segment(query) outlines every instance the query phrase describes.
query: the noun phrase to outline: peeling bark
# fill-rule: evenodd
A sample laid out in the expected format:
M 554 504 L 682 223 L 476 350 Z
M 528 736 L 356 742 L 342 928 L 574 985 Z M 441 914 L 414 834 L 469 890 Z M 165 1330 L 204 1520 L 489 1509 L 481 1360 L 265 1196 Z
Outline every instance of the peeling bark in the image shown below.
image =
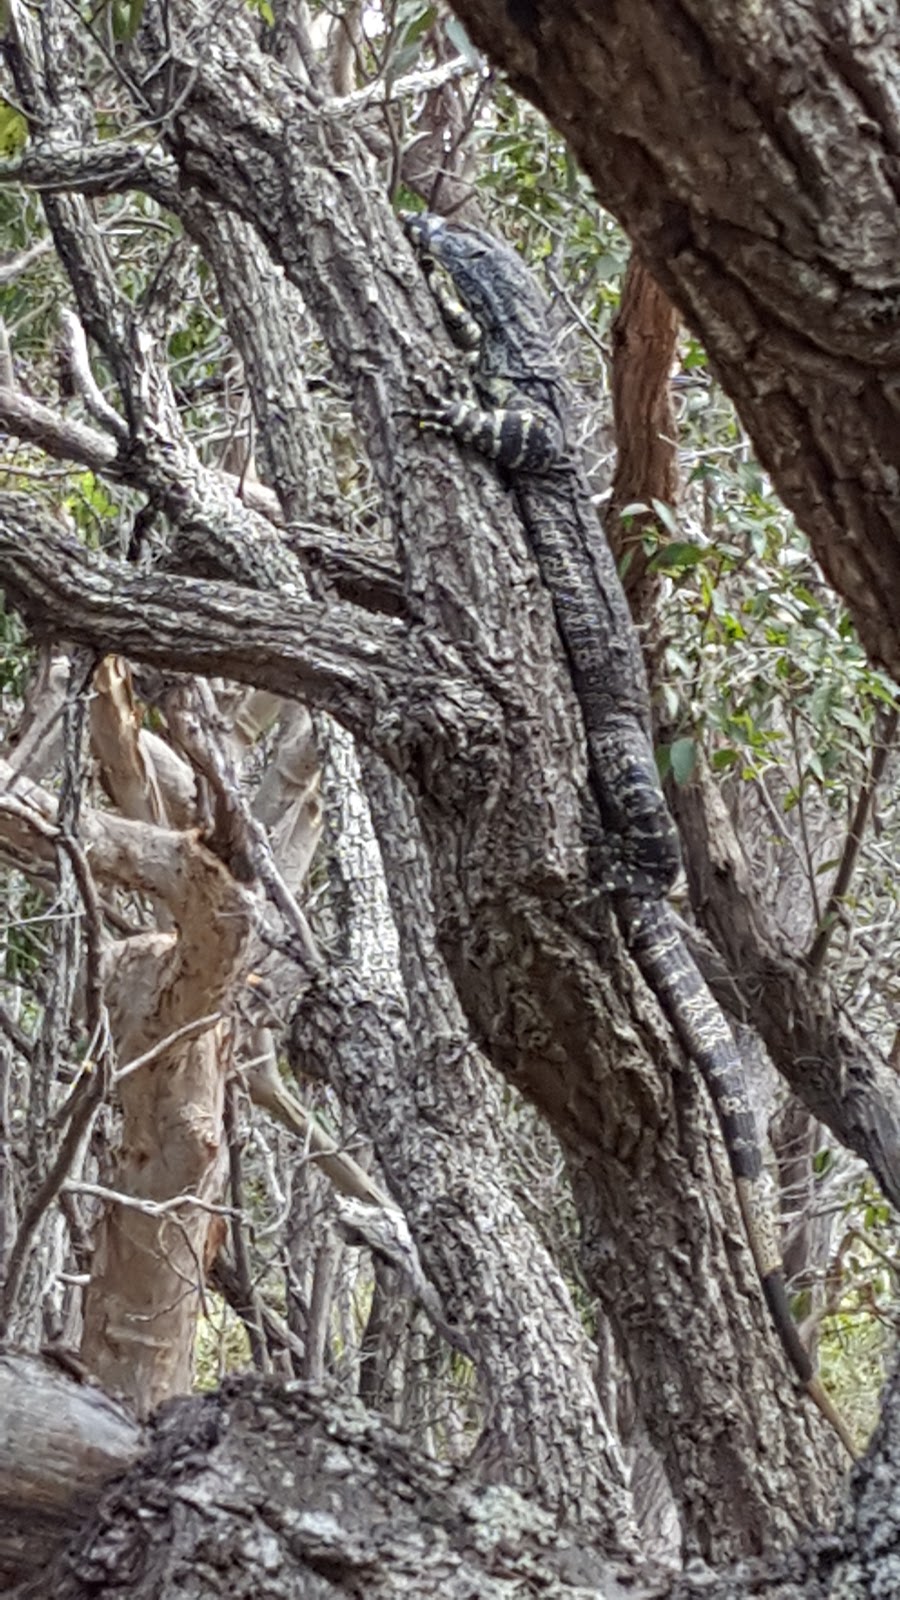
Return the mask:
M 615 424 L 616 460 L 612 496 L 606 520 L 609 538 L 623 574 L 623 582 L 636 623 L 653 628 L 661 578 L 650 572 L 642 535 L 648 526 L 658 529 L 658 519 L 651 505 L 653 498 L 673 507 L 679 498 L 676 424 L 670 382 L 680 321 L 676 310 L 634 252 L 627 267 L 620 306 L 612 331 L 613 347 L 612 386 Z M 655 680 L 663 644 L 649 635 L 643 645 L 651 685 Z M 647 512 L 631 514 L 627 528 L 620 520 L 625 507 L 638 502 L 648 507 Z
M 144 1416 L 164 1398 L 190 1388 L 193 1334 L 198 1312 L 209 1214 L 204 1204 L 220 1198 L 222 1094 L 230 1057 L 221 1029 L 206 1023 L 202 1037 L 175 1042 L 138 1071 L 124 1073 L 117 1084 L 123 1115 L 123 1136 L 114 1167 L 113 1186 L 123 1198 L 110 1204 L 98 1226 L 80 1353 L 87 1367 L 111 1389 L 131 1396 Z M 230 1006 L 232 989 L 244 969 L 254 920 L 252 899 L 197 837 L 88 811 L 82 821 L 95 872 L 153 893 L 171 915 L 172 931 L 141 934 L 113 943 L 106 955 L 106 995 L 111 1030 L 122 1068 L 181 1030 Z M 17 812 L 0 816 L 0 843 L 18 837 L 20 853 L 39 857 L 52 851 L 56 804 L 46 793 L 29 785 Z

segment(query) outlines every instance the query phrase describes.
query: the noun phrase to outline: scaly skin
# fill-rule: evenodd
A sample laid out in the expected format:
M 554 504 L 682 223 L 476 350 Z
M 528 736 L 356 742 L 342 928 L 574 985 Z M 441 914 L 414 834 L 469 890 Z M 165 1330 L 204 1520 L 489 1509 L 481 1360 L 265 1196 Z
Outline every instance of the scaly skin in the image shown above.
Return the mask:
M 498 463 L 509 475 L 533 553 L 551 598 L 584 721 L 591 783 L 604 834 L 588 841 L 599 884 L 612 895 L 628 948 L 681 1043 L 704 1077 L 718 1116 L 753 1257 L 773 1322 L 793 1369 L 853 1456 L 853 1439 L 820 1384 L 791 1317 L 775 1223 L 742 1062 L 729 1029 L 691 957 L 665 898 L 680 866 L 677 834 L 661 791 L 652 750 L 648 689 L 638 640 L 612 555 L 595 513 L 583 471 L 566 438 L 570 406 L 567 384 L 551 344 L 549 304 L 518 255 L 487 233 L 453 226 L 428 212 L 404 217 L 405 226 L 456 344 L 478 356 L 472 372 L 476 401 L 449 401 L 417 412 L 419 424 L 444 431 Z
M 427 213 L 406 219 L 407 230 L 430 274 L 432 287 L 453 338 L 471 352 L 480 332 L 475 387 L 480 403 L 452 402 L 417 413 L 421 424 L 443 430 L 495 461 L 510 473 L 526 530 L 553 603 L 583 716 L 589 749 L 591 783 L 604 827 L 604 838 L 596 842 L 597 867 L 608 891 L 659 897 L 671 884 L 681 866 L 677 835 L 660 790 L 652 746 L 647 683 L 639 644 L 612 555 L 597 520 L 581 465 L 565 438 L 571 397 L 548 333 L 549 307 L 524 262 L 488 234 L 454 228 Z M 450 300 L 445 280 L 433 273 L 436 264 L 446 271 L 459 299 Z

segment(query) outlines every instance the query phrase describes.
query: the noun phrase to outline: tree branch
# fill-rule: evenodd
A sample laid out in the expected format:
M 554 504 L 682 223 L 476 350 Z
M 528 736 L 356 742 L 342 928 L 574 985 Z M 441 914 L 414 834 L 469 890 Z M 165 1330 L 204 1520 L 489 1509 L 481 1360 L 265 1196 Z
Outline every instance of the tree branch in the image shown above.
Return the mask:
M 647 267 L 699 337 L 781 495 L 807 533 L 828 578 L 847 602 L 869 654 L 900 679 L 900 445 L 896 423 L 898 274 L 897 117 L 891 74 L 900 44 L 896 12 L 873 0 L 848 9 L 828 0 L 786 0 L 776 8 L 748 9 L 742 0 L 636 0 L 613 8 L 567 3 L 510 6 L 505 0 L 453 0 L 472 39 L 563 132 L 606 205 L 632 236 Z
M 863 841 L 874 799 L 896 736 L 899 712 L 894 708 L 880 720 L 876 733 L 876 740 L 869 771 L 859 792 L 841 858 L 828 899 L 806 961 L 807 967 L 814 978 L 820 976 L 829 945 L 840 914 L 843 900 L 847 893 Z
M 472 688 L 453 649 L 430 637 L 416 639 L 405 626 L 388 617 L 374 618 L 342 602 L 326 603 L 246 590 L 232 585 L 167 576 L 141 576 L 125 565 L 91 557 L 44 514 L 18 495 L 1 495 L 0 500 L 0 582 L 39 637 L 64 636 L 107 653 L 111 650 L 170 671 L 222 675 L 324 708 L 355 733 L 391 755 L 426 736 L 465 749 L 470 716 L 483 723 L 489 708 Z
M 159 146 L 123 140 L 111 140 L 99 144 L 80 143 L 58 149 L 41 148 L 40 143 L 18 160 L 0 163 L 0 187 L 23 184 L 45 194 L 78 192 L 86 196 L 99 196 L 142 188 L 165 205 L 171 206 L 177 194 L 178 168 Z
M 10 434 L 39 446 L 54 458 L 75 461 L 98 473 L 105 473 L 114 479 L 120 476 L 117 467 L 119 455 L 118 446 L 108 434 L 102 433 L 81 422 L 63 416 L 41 402 L 18 390 L 2 387 L 0 391 L 0 422 Z
M 836 1003 L 833 992 L 796 960 L 756 892 L 720 793 L 711 782 L 698 777 L 691 786 L 674 791 L 679 826 L 687 842 L 686 862 L 695 914 L 726 961 L 727 976 L 712 971 L 701 947 L 697 957 L 720 1004 L 757 1028 L 776 1066 L 809 1110 L 867 1163 L 892 1204 L 900 1210 L 900 1106 L 895 1075 Z
M 0 1588 L 6 1594 L 8 1581 L 35 1574 L 75 1532 L 104 1484 L 130 1466 L 141 1449 L 140 1430 L 131 1416 L 96 1387 L 79 1384 L 38 1357 L 8 1352 L 0 1353 Z

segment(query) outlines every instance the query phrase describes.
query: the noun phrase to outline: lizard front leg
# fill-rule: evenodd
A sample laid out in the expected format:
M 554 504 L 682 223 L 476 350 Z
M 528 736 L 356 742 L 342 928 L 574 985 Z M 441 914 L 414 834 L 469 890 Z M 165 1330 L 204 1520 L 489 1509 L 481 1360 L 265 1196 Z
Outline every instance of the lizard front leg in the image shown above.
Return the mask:
M 473 449 L 507 469 L 541 474 L 552 470 L 561 460 L 564 450 L 562 430 L 554 418 L 529 409 L 498 408 L 485 409 L 470 401 L 449 401 L 445 404 L 426 407 L 407 413 L 414 416 L 420 427 L 450 434 L 461 444 Z

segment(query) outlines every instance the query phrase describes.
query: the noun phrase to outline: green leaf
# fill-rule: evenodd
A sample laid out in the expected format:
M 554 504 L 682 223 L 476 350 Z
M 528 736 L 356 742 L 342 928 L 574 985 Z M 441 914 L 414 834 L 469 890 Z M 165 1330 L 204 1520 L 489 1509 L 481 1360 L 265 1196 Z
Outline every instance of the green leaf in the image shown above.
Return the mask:
M 672 541 L 659 548 L 652 557 L 649 564 L 653 571 L 678 572 L 686 571 L 706 563 L 709 559 L 709 552 L 706 547 L 696 544 L 683 541 Z
M 711 756 L 710 763 L 714 771 L 725 771 L 740 763 L 742 758 L 740 752 L 732 747 L 725 747 L 717 750 Z
M 669 754 L 672 774 L 678 786 L 684 786 L 689 782 L 696 768 L 698 754 L 696 740 L 692 737 L 685 736 L 674 741 L 669 748 Z
M 807 760 L 807 771 L 817 778 L 820 783 L 824 784 L 826 780 L 824 768 L 820 757 L 817 752 L 811 752 Z
M 654 511 L 659 519 L 675 539 L 680 533 L 677 517 L 672 507 L 658 499 L 652 497 L 651 502 Z
M 0 155 L 7 160 L 19 153 L 28 141 L 28 125 L 24 116 L 14 107 L 0 99 Z
M 144 8 L 144 0 L 113 0 L 111 15 L 112 19 L 112 31 L 114 39 L 120 43 L 128 42 L 135 37 L 141 22 Z M 258 8 L 263 11 L 262 5 Z
M 435 24 L 435 8 L 431 5 L 425 5 L 415 4 L 405 9 L 410 13 L 408 21 L 403 31 L 403 38 L 405 45 L 421 41 L 429 29 Z
M 465 29 L 457 17 L 449 17 L 444 25 L 444 31 L 447 38 L 460 55 L 473 65 L 477 65 L 481 59 L 480 54 L 472 43 Z
M 705 368 L 708 364 L 706 353 L 703 348 L 694 338 L 688 340 L 686 351 L 682 358 L 682 367 L 686 371 Z

